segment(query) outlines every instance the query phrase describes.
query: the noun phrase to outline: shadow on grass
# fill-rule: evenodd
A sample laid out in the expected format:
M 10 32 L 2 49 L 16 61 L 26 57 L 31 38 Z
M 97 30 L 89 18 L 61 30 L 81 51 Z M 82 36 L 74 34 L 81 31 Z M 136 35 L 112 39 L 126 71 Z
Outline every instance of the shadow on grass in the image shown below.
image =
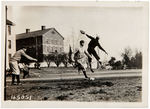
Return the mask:
M 58 84 L 57 87 L 60 91 L 64 91 L 73 90 L 82 89 L 92 87 L 101 87 L 105 85 L 109 87 L 113 86 L 114 84 L 111 82 L 106 82 L 92 81 L 77 81 L 79 82 L 73 81 L 75 82 L 66 82 Z
M 30 88 L 29 91 L 34 90 L 47 90 L 52 89 L 52 87 L 44 86 L 34 86 Z
M 48 90 L 52 89 L 58 91 L 64 91 L 75 90 L 87 88 L 92 87 L 101 87 L 105 85 L 106 86 L 110 87 L 114 85 L 112 82 L 105 82 L 95 81 L 97 80 L 93 81 L 86 81 L 80 80 L 82 81 L 63 81 L 58 83 L 54 86 L 51 86 L 51 84 L 46 84 L 43 86 L 34 86 L 29 89 L 30 91 L 33 90 Z

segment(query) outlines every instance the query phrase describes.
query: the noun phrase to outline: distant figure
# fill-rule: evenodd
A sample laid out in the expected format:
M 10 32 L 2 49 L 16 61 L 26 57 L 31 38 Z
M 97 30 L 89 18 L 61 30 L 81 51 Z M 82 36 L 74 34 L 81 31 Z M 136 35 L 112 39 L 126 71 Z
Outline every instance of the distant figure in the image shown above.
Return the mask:
M 24 80 L 27 75 L 29 78 L 29 66 L 26 64 L 24 64 L 23 73 L 23 78 Z
M 40 64 L 41 63 L 37 62 L 37 69 L 41 70 Z
M 36 61 L 38 60 L 31 57 L 25 53 L 27 49 L 24 47 L 23 48 L 17 51 L 10 60 L 10 64 L 9 62 L 10 66 L 10 68 L 12 72 L 12 85 L 16 85 L 14 84 L 15 80 L 15 76 L 17 79 L 17 85 L 21 84 L 20 83 L 20 70 L 18 64 L 20 62 L 21 58 L 21 56 L 23 56 L 32 61 Z
M 87 57 L 90 57 L 90 55 L 88 55 L 87 51 L 86 53 L 86 49 L 84 49 L 84 42 L 82 39 L 80 42 L 80 47 L 76 49 L 76 51 L 74 55 L 74 59 L 77 67 L 78 67 L 78 71 L 82 71 L 86 79 L 87 78 L 89 77 L 86 75 L 86 69 Z
M 100 49 L 106 53 L 108 56 L 108 53 L 103 49 L 99 43 L 99 37 L 98 36 L 95 38 L 85 33 L 84 31 L 80 30 L 81 34 L 85 34 L 88 38 L 92 39 L 91 40 L 88 45 L 88 49 L 87 50 L 89 54 L 94 56 L 99 63 L 101 64 L 100 58 L 96 52 L 95 49 L 96 46 L 100 47 L 98 48 Z M 92 58 L 88 58 L 89 63 L 91 71 L 94 72 L 92 68 L 91 61 L 92 63 Z
M 40 64 L 41 63 L 37 62 L 34 64 L 34 68 L 37 69 L 41 70 L 40 65 Z
M 34 66 L 35 70 L 37 67 L 37 63 L 35 63 Z

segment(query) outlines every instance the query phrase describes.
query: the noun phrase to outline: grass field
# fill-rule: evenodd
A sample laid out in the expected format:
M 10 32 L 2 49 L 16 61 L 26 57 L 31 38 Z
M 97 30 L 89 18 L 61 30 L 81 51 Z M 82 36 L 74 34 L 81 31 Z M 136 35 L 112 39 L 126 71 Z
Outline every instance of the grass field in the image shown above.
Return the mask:
M 93 81 L 83 80 L 85 79 L 65 80 L 54 80 L 42 82 L 23 82 L 23 85 L 15 86 L 11 86 L 9 81 L 7 84 L 6 92 L 6 96 L 7 100 L 35 100 L 39 101 L 40 100 L 59 101 L 82 101 L 92 102 L 96 101 L 103 102 L 130 102 L 140 102 L 141 100 L 142 94 L 141 96 L 142 86 L 141 88 L 142 81 L 141 77 L 131 77 L 127 78 L 119 78 L 101 79 L 97 79 Z
M 32 69 L 28 70 L 30 71 L 29 75 L 30 73 L 30 77 L 27 78 L 50 78 L 54 77 L 59 78 L 59 79 L 64 77 L 67 76 L 72 75 L 72 77 L 79 76 L 84 78 L 83 74 L 81 71 L 80 75 L 78 71 L 76 68 L 68 67 L 69 68 L 60 67 L 56 68 L 58 67 L 52 67 L 48 68 L 41 68 L 41 70 L 36 69 Z M 96 72 L 92 73 L 91 72 L 88 68 L 87 70 L 87 75 L 90 76 L 100 75 L 104 74 L 115 73 L 131 73 L 129 74 L 134 73 L 140 73 L 142 72 L 141 69 L 137 69 L 123 70 L 106 70 L 98 69 L 94 69 L 94 71 Z M 21 72 L 20 78 L 23 78 L 23 74 Z M 12 78 L 9 76 L 6 78 L 10 80 Z

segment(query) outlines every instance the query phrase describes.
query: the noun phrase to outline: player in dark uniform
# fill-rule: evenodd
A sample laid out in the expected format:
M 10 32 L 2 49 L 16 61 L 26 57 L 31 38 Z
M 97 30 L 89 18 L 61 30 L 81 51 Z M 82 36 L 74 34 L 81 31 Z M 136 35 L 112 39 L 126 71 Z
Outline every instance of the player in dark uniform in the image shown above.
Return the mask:
M 84 31 L 80 30 L 81 33 L 85 35 L 89 38 L 91 39 L 91 40 L 88 45 L 88 49 L 87 50 L 89 54 L 94 56 L 99 63 L 101 64 L 100 58 L 96 52 L 95 49 L 96 46 L 100 47 L 98 48 L 100 49 L 108 55 L 108 53 L 103 49 L 99 43 L 99 37 L 98 36 L 95 38 L 85 33 Z M 89 57 L 88 59 L 90 68 L 92 72 L 94 72 L 91 65 L 92 60 L 93 59 Z

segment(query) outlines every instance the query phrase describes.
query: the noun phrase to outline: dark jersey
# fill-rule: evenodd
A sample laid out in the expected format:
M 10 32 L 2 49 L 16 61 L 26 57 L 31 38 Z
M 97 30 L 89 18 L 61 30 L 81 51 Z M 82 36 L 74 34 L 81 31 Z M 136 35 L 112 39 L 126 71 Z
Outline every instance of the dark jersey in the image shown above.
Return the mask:
M 92 38 L 88 45 L 89 47 L 94 49 L 96 46 L 99 46 L 99 44 L 98 40 L 97 40 L 93 38 L 93 40 Z
M 93 37 L 86 34 L 87 37 L 91 39 L 91 40 L 88 45 L 88 49 L 94 49 L 97 45 L 102 51 L 106 52 L 105 51 L 101 46 L 98 41 L 99 40 L 97 40 Z

